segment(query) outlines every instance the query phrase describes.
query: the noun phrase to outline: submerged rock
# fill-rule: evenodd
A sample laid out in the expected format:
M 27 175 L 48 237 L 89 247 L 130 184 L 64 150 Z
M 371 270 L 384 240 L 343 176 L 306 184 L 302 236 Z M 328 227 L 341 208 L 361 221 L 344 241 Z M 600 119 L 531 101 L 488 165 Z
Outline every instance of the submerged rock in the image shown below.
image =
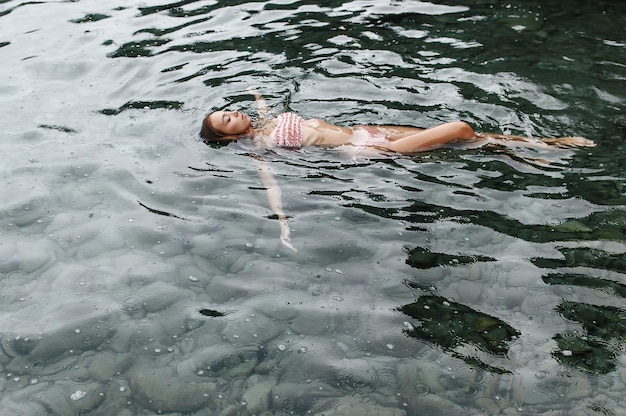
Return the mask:
M 115 330 L 98 318 L 92 318 L 76 322 L 76 326 L 63 328 L 34 336 L 18 336 L 3 340 L 2 345 L 5 354 L 13 357 L 7 365 L 7 370 L 20 374 L 47 375 L 54 374 L 63 370 L 76 361 L 82 352 L 94 350 L 114 335 Z
M 146 313 L 151 313 L 160 312 L 165 310 L 180 300 L 185 299 L 189 297 L 189 292 L 167 283 L 159 281 L 152 283 L 142 289 L 139 295 L 144 297 L 144 299 L 141 306 Z
M 141 360 L 129 373 L 129 382 L 133 399 L 138 402 L 141 406 L 157 412 L 192 412 L 212 403 L 215 393 L 215 385 L 204 381 L 198 377 L 188 376 L 180 377 L 173 368 L 158 368 L 155 363 L 147 360 Z
M 177 364 L 177 370 L 180 375 L 194 375 L 201 374 L 213 377 L 223 377 L 231 379 L 243 377 L 246 378 L 251 374 L 257 364 L 259 357 L 258 349 L 254 347 L 236 348 L 227 344 L 218 344 L 209 346 L 191 353 L 184 357 L 184 359 Z
M 328 400 L 327 408 L 316 413 L 315 416 L 351 416 L 355 415 L 364 416 L 403 416 L 407 415 L 407 411 L 403 409 L 399 408 L 388 407 L 372 402 L 369 398 L 356 395 L 357 396 L 341 397 L 333 401 Z
M 82 351 L 91 350 L 96 348 L 113 335 L 115 331 L 106 325 L 102 325 L 99 319 L 92 319 L 84 322 L 74 328 L 68 328 L 51 333 L 41 335 L 29 355 L 31 358 L 46 359 L 53 359 L 70 351 Z
M 271 404 L 273 409 L 281 409 L 284 411 L 289 411 L 295 414 L 306 414 L 315 408 L 316 404 L 322 400 L 328 398 L 336 398 L 342 395 L 340 392 L 329 385 L 317 382 L 313 382 L 304 384 L 296 383 L 282 383 L 272 388 L 271 396 L 272 402 Z
M 78 414 L 85 414 L 98 407 L 103 398 L 99 393 L 102 386 L 98 383 L 80 384 L 70 381 L 58 381 L 35 395 L 36 401 L 42 404 L 48 410 L 49 414 L 63 415 Z
M 125 373 L 135 357 L 129 353 L 122 354 L 104 351 L 93 356 L 89 363 L 88 372 L 91 378 L 104 382 L 110 379 L 119 373 Z
M 251 381 L 251 386 L 243 393 L 243 403 L 246 403 L 246 407 L 251 413 L 256 414 L 266 411 L 270 411 L 271 394 L 272 390 L 276 385 L 277 380 L 272 378 L 268 379 Z

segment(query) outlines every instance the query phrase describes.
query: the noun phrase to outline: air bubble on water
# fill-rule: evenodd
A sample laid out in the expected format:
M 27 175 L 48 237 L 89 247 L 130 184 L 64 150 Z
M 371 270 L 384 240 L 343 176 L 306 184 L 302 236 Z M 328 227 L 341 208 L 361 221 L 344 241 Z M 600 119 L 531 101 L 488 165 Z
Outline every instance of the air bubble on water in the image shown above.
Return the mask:
M 393 344 L 389 343 L 387 344 L 386 345 L 387 349 L 392 350 L 396 347 Z
M 278 347 L 278 348 L 280 351 L 284 351 L 288 348 L 283 344 L 279 344 Z
M 193 282 L 198 282 L 199 280 L 198 278 L 192 275 L 188 277 L 189 280 Z
M 86 392 L 78 390 L 79 391 L 77 391 L 70 395 L 71 400 L 76 401 L 82 399 L 86 394 Z

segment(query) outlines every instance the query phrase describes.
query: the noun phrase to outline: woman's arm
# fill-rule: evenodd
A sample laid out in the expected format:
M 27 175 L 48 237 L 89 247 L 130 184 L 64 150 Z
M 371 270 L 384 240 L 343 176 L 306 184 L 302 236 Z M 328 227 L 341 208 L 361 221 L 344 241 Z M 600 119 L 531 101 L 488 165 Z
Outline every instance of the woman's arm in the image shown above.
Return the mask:
M 266 190 L 268 203 L 273 212 L 276 214 L 279 220 L 281 233 L 280 238 L 281 244 L 286 248 L 292 251 L 297 252 L 296 248 L 291 244 L 289 223 L 282 209 L 281 195 L 281 191 L 276 180 L 269 167 L 265 162 L 258 161 L 259 165 L 258 174 Z
M 287 218 L 282 209 L 282 198 L 281 191 L 275 178 L 268 164 L 255 158 L 259 164 L 258 173 L 260 179 L 266 189 L 266 193 L 269 205 L 272 210 L 278 217 L 280 225 L 280 239 L 282 246 L 294 252 L 298 252 L 291 243 L 290 234 L 290 230 Z M 265 100 L 259 92 L 254 88 L 249 88 L 248 91 L 254 95 L 257 105 L 260 120 L 268 117 L 269 109 Z
M 266 118 L 269 111 L 269 108 L 265 100 L 261 94 L 256 90 L 257 89 L 252 87 L 247 89 L 247 91 L 251 93 L 255 98 L 260 119 L 261 118 L 262 119 Z

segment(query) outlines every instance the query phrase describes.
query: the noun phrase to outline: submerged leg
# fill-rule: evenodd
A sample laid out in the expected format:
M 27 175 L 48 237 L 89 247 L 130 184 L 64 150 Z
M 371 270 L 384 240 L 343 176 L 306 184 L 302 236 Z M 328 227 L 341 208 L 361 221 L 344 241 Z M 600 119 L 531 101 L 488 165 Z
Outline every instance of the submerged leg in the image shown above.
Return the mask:
M 542 148 L 559 147 L 563 148 L 580 147 L 592 147 L 596 144 L 591 140 L 581 137 L 537 138 L 531 138 L 515 135 L 506 135 L 494 133 L 477 133 L 465 122 L 459 121 L 444 124 L 424 130 L 412 128 L 385 126 L 376 127 L 392 142 L 378 145 L 383 148 L 400 153 L 411 153 L 430 150 L 441 146 L 454 140 L 461 140 L 478 139 L 487 143 L 496 141 L 505 142 L 515 142 L 523 146 Z
M 471 139 L 476 137 L 475 131 L 466 123 L 460 121 L 447 123 L 431 128 L 406 135 L 405 136 L 386 144 L 380 146 L 399 153 L 410 153 L 430 150 L 441 146 L 455 139 Z
M 548 138 L 540 138 L 536 139 L 515 135 L 505 135 L 494 133 L 476 133 L 476 137 L 480 139 L 487 140 L 493 139 L 502 141 L 521 142 L 534 147 L 563 147 L 567 148 L 572 147 L 593 147 L 596 145 L 594 141 L 581 137 L 574 136 L 572 137 Z

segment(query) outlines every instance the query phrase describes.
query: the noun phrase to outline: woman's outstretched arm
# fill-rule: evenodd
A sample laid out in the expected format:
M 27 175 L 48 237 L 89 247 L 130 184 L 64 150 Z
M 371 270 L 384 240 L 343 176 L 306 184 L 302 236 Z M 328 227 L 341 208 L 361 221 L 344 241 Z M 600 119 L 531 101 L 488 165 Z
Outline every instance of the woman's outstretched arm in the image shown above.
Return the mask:
M 246 90 L 251 93 L 255 98 L 255 99 L 257 106 L 258 113 L 260 118 L 263 119 L 267 117 L 269 110 L 269 108 L 265 100 L 262 95 L 258 92 L 256 88 L 251 87 Z
M 270 169 L 269 165 L 262 161 L 258 161 L 259 164 L 258 173 L 260 179 L 266 189 L 266 192 L 269 206 L 279 219 L 281 232 L 280 237 L 281 244 L 286 248 L 294 252 L 298 252 L 291 243 L 290 234 L 290 230 L 287 218 L 282 209 L 282 198 L 281 191 L 275 178 Z

